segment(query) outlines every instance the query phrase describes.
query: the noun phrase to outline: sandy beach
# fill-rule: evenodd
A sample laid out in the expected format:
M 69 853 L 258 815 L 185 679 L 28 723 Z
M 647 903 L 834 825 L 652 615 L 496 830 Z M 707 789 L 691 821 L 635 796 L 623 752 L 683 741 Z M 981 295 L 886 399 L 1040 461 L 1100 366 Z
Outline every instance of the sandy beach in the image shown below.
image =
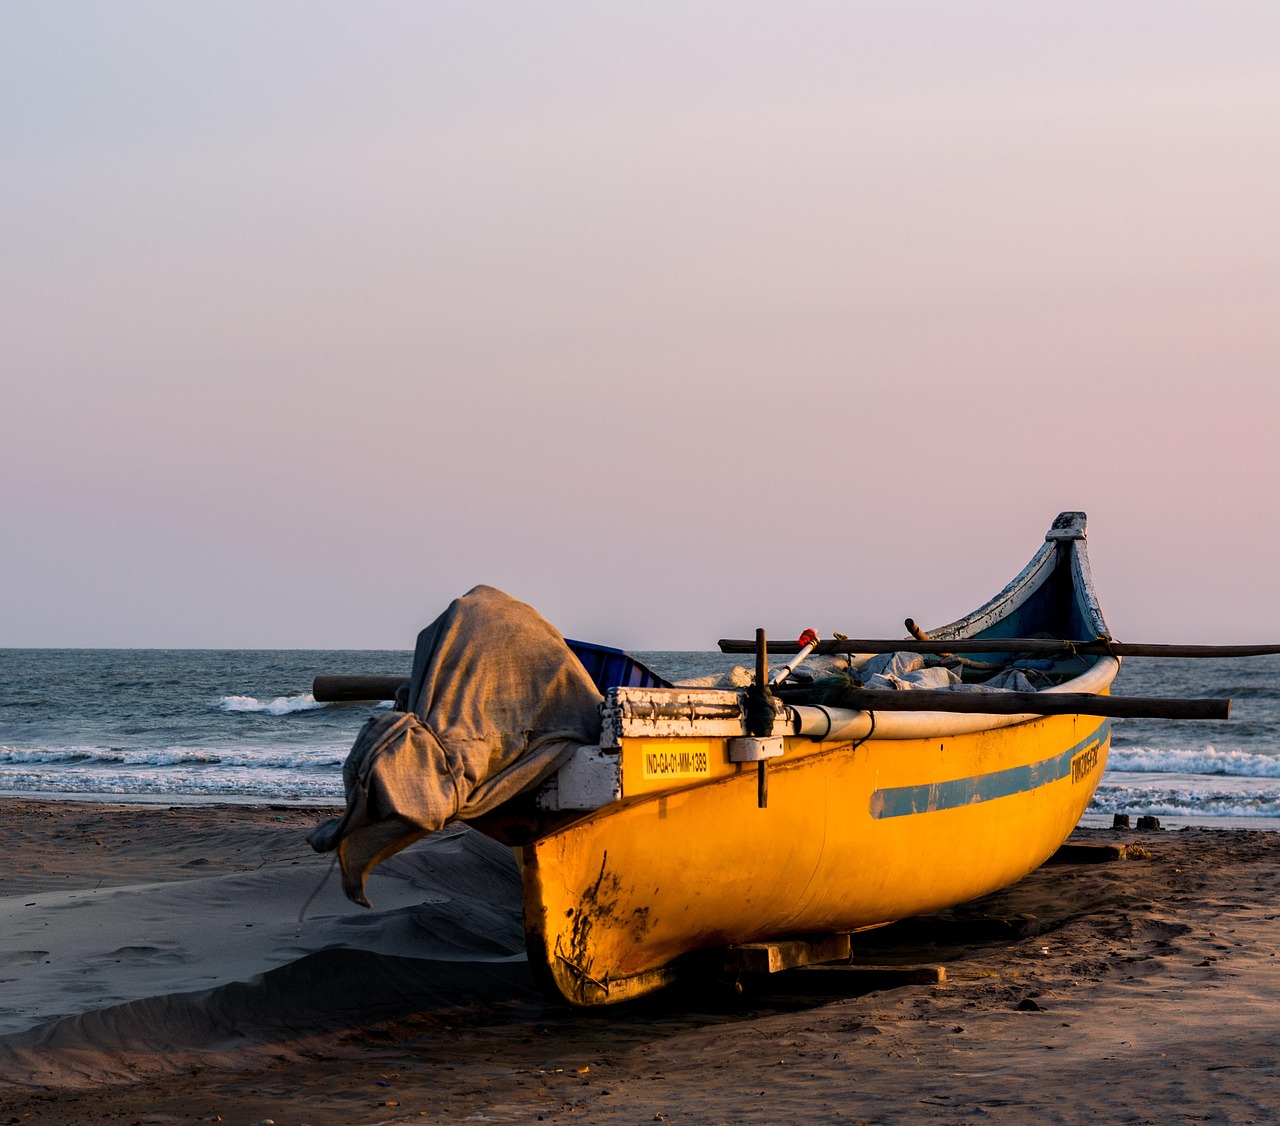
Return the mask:
M 0 808 L 7 859 L 0 880 L 0 1122 L 378 1123 L 426 1120 L 733 1123 L 942 1121 L 1272 1121 L 1280 1102 L 1276 1072 L 1280 835 L 1252 831 L 1077 831 L 1074 842 L 1139 844 L 1150 856 L 1103 863 L 1047 865 L 1014 887 L 954 912 L 955 921 L 876 932 L 860 942 L 856 962 L 944 965 L 946 981 L 866 992 L 860 975 L 802 970 L 747 983 L 744 993 L 673 991 L 631 1006 L 579 1014 L 547 1002 L 534 988 L 523 958 L 516 865 L 509 851 L 468 830 L 446 830 L 382 866 L 369 881 L 373 912 L 348 904 L 331 878 L 298 919 L 329 867 L 302 839 L 306 829 L 333 811 L 274 807 L 129 807 L 7 799 Z

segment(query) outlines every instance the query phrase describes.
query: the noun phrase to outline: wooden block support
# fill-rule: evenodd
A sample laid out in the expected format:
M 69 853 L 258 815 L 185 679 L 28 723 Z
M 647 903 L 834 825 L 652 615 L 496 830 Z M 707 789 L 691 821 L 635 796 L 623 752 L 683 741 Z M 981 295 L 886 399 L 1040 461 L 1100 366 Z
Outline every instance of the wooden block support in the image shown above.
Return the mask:
M 762 973 L 769 974 L 819 963 L 847 960 L 852 950 L 848 932 L 782 940 L 731 945 L 725 949 L 724 970 L 729 974 L 750 973 Z
M 809 991 L 834 994 L 856 994 L 897 988 L 908 985 L 930 985 L 947 981 L 945 966 L 937 964 L 921 964 L 906 966 L 860 965 L 837 965 L 806 966 L 796 972 L 795 991 Z
M 1103 863 L 1140 858 L 1135 855 L 1131 856 L 1130 846 L 1122 844 L 1068 844 L 1063 845 L 1046 861 L 1046 865 Z
M 1023 914 L 1011 915 L 984 915 L 946 915 L 916 916 L 901 920 L 884 927 L 861 932 L 854 937 L 854 958 L 859 957 L 859 948 L 874 951 L 881 957 L 891 949 L 908 950 L 913 947 L 942 945 L 953 947 L 992 942 L 1011 941 L 1040 932 L 1040 922 L 1036 916 Z

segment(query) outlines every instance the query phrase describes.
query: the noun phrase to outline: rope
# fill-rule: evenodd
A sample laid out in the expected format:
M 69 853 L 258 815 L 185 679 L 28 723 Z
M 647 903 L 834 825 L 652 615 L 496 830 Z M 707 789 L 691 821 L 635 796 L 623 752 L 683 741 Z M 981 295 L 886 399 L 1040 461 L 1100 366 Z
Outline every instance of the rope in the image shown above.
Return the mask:
M 864 743 L 873 737 L 876 727 L 876 720 L 874 711 L 866 711 L 870 722 L 869 732 L 860 739 L 855 741 L 851 744 L 850 751 L 854 751 Z
M 837 642 L 843 642 L 849 640 L 848 635 L 833 631 L 833 639 Z M 853 670 L 853 655 L 851 652 L 846 655 L 846 666 L 849 670 Z
M 774 722 L 776 716 L 775 697 L 768 687 L 753 684 L 747 688 L 745 699 L 745 721 L 748 734 L 755 737 L 766 737 L 772 735 Z
M 338 852 L 335 850 L 332 860 L 315 888 L 301 907 L 298 917 L 299 924 L 305 923 L 305 915 L 330 878 L 338 861 Z

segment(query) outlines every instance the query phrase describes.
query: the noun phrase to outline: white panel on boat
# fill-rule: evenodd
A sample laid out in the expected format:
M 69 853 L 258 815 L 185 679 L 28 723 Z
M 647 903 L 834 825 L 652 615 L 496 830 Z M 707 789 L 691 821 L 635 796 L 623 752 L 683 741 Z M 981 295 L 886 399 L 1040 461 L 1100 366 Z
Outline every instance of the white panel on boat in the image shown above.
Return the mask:
M 620 756 L 593 746 L 583 746 L 578 749 L 565 765 L 550 778 L 537 793 L 535 800 L 538 808 L 545 810 L 597 809 L 620 799 L 622 794 Z
M 731 689 L 654 688 L 619 687 L 610 690 L 602 709 L 601 747 L 617 747 L 622 737 L 641 737 L 654 738 L 679 737 L 728 738 L 748 735 L 739 692 Z M 779 725 L 785 723 L 785 710 L 779 702 L 776 719 Z

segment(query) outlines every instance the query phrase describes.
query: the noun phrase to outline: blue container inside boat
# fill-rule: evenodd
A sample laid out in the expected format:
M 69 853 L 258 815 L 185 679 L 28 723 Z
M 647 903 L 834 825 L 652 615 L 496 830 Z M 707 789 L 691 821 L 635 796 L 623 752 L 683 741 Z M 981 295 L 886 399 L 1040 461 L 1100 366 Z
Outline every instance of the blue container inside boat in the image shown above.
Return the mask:
M 582 663 L 601 694 L 614 687 L 671 687 L 671 684 L 621 650 L 596 644 L 566 639 L 566 643 Z

